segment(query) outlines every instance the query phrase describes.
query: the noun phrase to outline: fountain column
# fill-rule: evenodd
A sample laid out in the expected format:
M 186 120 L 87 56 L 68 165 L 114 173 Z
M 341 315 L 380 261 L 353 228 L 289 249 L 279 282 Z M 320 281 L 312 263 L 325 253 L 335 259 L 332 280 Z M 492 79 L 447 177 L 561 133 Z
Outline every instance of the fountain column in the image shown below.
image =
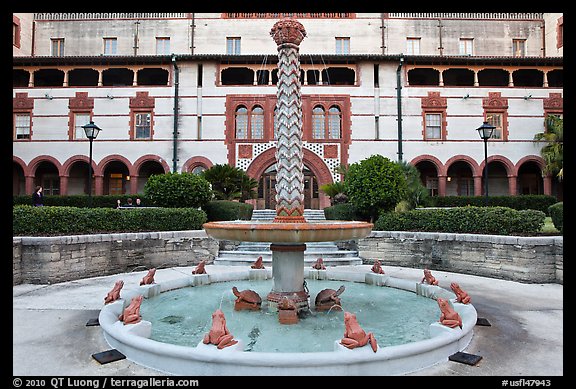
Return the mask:
M 304 189 L 302 135 L 302 111 L 301 107 L 299 45 L 306 35 L 303 25 L 296 20 L 288 18 L 276 22 L 270 33 L 277 45 L 278 53 L 278 73 L 276 122 L 278 137 L 276 151 L 276 214 L 273 223 L 306 223 L 304 216 Z M 282 298 L 287 297 L 294 301 L 299 310 L 308 309 L 308 293 L 304 285 L 304 258 L 305 244 L 276 243 L 270 246 L 272 253 L 272 264 L 274 287 L 267 297 L 270 307 L 274 310 L 276 305 Z

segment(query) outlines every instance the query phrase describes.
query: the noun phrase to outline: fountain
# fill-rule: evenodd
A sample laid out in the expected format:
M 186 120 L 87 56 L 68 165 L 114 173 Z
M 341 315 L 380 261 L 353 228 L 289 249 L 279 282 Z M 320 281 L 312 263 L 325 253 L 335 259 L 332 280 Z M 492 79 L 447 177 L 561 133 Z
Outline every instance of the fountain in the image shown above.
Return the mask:
M 357 221 L 308 221 L 304 218 L 303 193 L 302 122 L 300 84 L 299 45 L 306 35 L 303 25 L 293 18 L 286 18 L 275 23 L 270 33 L 278 48 L 277 125 L 278 139 L 276 150 L 276 215 L 273 221 L 241 221 L 209 222 L 203 226 L 208 235 L 219 240 L 261 242 L 269 242 L 272 253 L 272 287 L 264 299 L 250 289 L 237 289 L 236 284 L 230 293 L 237 298 L 233 313 L 253 315 L 262 314 L 260 307 L 267 307 L 266 314 L 277 316 L 273 336 L 277 332 L 299 334 L 299 330 L 289 331 L 315 316 L 332 317 L 343 314 L 346 328 L 338 338 L 332 339 L 334 350 L 317 352 L 251 352 L 243 349 L 246 339 L 236 339 L 234 330 L 227 326 L 222 307 L 224 295 L 219 299 L 220 307 L 212 310 L 212 327 L 195 348 L 151 340 L 152 324 L 145 318 L 134 324 L 127 324 L 119 320 L 126 304 L 139 296 L 150 298 L 167 291 L 235 280 L 261 280 L 269 278 L 269 271 L 257 261 L 250 269 L 214 274 L 207 272 L 204 260 L 189 276 L 156 284 L 152 275 L 146 278 L 151 282 L 142 282 L 137 291 L 125 292 L 121 299 L 108 298 L 98 318 L 108 343 L 139 364 L 173 374 L 198 375 L 396 375 L 418 370 L 448 359 L 449 355 L 464 349 L 470 341 L 477 316 L 473 306 L 456 301 L 454 294 L 429 282 L 430 276 L 418 282 L 396 279 L 379 270 L 336 274 L 322 266 L 321 260 L 310 269 L 304 269 L 304 253 L 307 242 L 347 241 L 364 238 L 371 233 L 374 224 Z M 439 300 L 442 322 L 434 320 L 429 327 L 429 339 L 399 345 L 379 346 L 372 331 L 364 331 L 362 321 L 356 320 L 355 307 L 341 302 L 340 296 L 345 289 L 344 285 L 337 289 L 325 288 L 318 293 L 313 310 L 305 277 L 313 279 L 363 282 L 377 288 L 383 286 L 407 290 L 417 295 Z M 260 330 L 254 329 L 248 336 L 254 341 Z M 323 337 L 321 332 L 311 336 Z

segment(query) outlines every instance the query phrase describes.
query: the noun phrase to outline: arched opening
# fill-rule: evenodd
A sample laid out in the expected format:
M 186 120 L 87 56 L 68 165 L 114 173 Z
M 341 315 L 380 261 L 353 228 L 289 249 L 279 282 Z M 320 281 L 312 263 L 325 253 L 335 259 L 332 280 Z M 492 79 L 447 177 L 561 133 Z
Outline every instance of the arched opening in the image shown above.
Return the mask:
M 258 191 L 258 195 L 256 203 L 256 209 L 275 209 L 276 205 L 276 176 L 277 172 L 275 163 L 267 168 L 259 179 Z M 319 188 L 318 179 L 311 170 L 304 166 L 303 172 L 304 178 L 304 209 L 320 209 L 319 196 Z
M 474 196 L 474 182 L 472 169 L 469 164 L 463 161 L 457 161 L 450 165 L 447 172 L 446 185 L 446 196 Z
M 428 190 L 429 196 L 438 196 L 439 193 L 438 188 L 438 174 L 436 166 L 432 162 L 428 161 L 420 161 L 415 166 L 420 173 L 420 178 L 422 183 Z
M 84 194 L 88 194 L 88 162 L 82 161 L 77 161 L 70 167 L 67 188 L 67 194 L 70 195 Z M 92 185 L 93 195 L 95 188 L 95 183 L 93 179 Z
M 28 71 L 21 69 L 13 69 L 13 88 L 27 87 L 28 85 L 29 79 L 29 75 L 30 75 Z
M 97 71 L 93 69 L 72 69 L 68 74 L 68 86 L 98 86 L 98 81 L 99 75 Z
M 132 86 L 134 73 L 132 70 L 125 68 L 110 68 L 112 69 L 107 69 L 102 72 L 102 82 L 104 86 Z
M 509 73 L 502 69 L 483 69 L 478 72 L 478 80 L 479 86 L 502 86 L 504 87 L 508 85 L 509 81 Z
M 544 193 L 543 188 L 543 181 L 541 169 L 537 163 L 533 161 L 527 161 L 520 166 L 518 170 L 517 181 L 517 194 L 522 195 L 539 195 Z
M 221 70 L 221 85 L 252 85 L 254 81 L 254 70 L 244 67 L 232 67 Z
M 443 80 L 445 86 L 474 86 L 474 71 L 467 69 L 454 68 L 452 69 L 448 69 L 443 72 Z
M 164 168 L 160 163 L 156 161 L 151 160 L 143 163 L 140 167 L 138 173 L 138 184 L 137 193 L 144 193 L 144 188 L 150 176 L 157 174 L 162 175 L 160 174 L 165 174 Z
M 408 71 L 408 81 L 409 85 L 414 86 L 426 85 L 429 86 L 439 86 L 439 71 L 435 69 L 429 68 L 416 68 Z
M 64 71 L 57 69 L 41 69 L 34 72 L 34 87 L 62 87 L 64 80 Z
M 168 79 L 169 75 L 167 70 L 160 68 L 145 68 L 140 70 L 139 70 L 137 75 L 138 85 L 141 86 L 147 85 L 152 86 L 157 85 L 162 86 L 166 86 L 168 83 Z
M 44 195 L 60 195 L 60 179 L 57 167 L 53 163 L 46 161 L 42 161 L 37 167 L 35 173 L 35 186 L 40 184 L 43 188 Z
M 12 184 L 13 191 L 13 195 L 21 195 L 25 194 L 25 178 L 23 169 L 18 163 L 14 162 L 13 163 L 13 186 Z
M 493 161 L 488 163 L 488 186 L 489 196 L 509 196 L 509 186 L 506 167 L 502 162 L 498 161 Z M 485 189 L 484 182 L 482 185 L 483 190 Z
M 113 161 L 108 163 L 103 173 L 104 177 L 104 183 L 103 194 L 108 195 L 121 195 L 129 192 L 129 187 L 128 189 L 130 179 L 129 176 L 129 170 L 124 163 L 117 161 Z
M 515 87 L 543 87 L 543 72 L 539 70 L 535 69 L 520 69 L 513 72 L 513 79 Z
M 547 73 L 548 86 L 554 88 L 562 88 L 563 86 L 563 70 L 561 69 L 556 69 Z

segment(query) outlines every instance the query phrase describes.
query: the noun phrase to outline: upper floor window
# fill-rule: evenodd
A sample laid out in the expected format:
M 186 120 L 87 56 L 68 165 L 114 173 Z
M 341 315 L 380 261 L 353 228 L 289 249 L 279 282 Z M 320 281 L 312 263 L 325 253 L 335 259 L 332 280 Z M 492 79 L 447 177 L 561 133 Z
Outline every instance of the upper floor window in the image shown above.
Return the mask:
M 226 50 L 226 54 L 230 54 L 239 55 L 241 54 L 241 38 L 237 37 L 227 37 L 226 40 L 226 45 L 227 43 Z
M 156 54 L 161 55 L 171 54 L 170 47 L 170 38 L 166 37 L 157 37 L 156 40 Z
M 427 113 L 425 116 L 426 120 L 425 135 L 426 140 L 433 140 L 438 139 L 438 140 L 442 138 L 442 113 Z
M 350 54 L 350 38 L 348 37 L 336 37 L 336 54 Z
M 236 109 L 235 128 L 236 139 L 264 139 L 264 110 L 260 105 L 255 105 L 250 112 L 246 106 L 240 106 Z
M 563 16 L 558 20 L 557 25 L 557 48 L 559 48 L 563 47 Z
M 117 54 L 117 38 L 104 38 L 104 54 L 107 55 L 113 55 Z
M 135 139 L 151 139 L 151 112 L 140 112 L 135 114 Z
M 14 16 L 13 17 L 13 46 L 18 47 L 19 49 L 20 45 L 21 35 L 20 19 Z
M 62 38 L 57 38 L 55 39 L 51 39 L 51 55 L 53 56 L 57 56 L 59 57 L 64 56 L 64 39 Z
M 491 139 L 502 140 L 503 126 L 503 113 L 491 112 L 486 112 L 486 121 L 491 125 L 495 127 L 495 128 L 491 137 Z
M 525 52 L 526 40 L 524 39 L 513 39 L 513 56 L 516 57 L 523 57 L 525 56 Z
M 419 55 L 420 53 L 420 46 L 421 38 L 407 38 L 407 54 L 410 55 Z
M 74 133 L 75 139 L 87 139 L 86 134 L 83 127 L 82 127 L 90 122 L 91 117 L 90 113 L 77 113 L 75 114 L 74 115 L 74 129 L 75 129 Z
M 471 38 L 462 38 L 460 39 L 459 48 L 459 54 L 462 55 L 473 55 L 473 39 Z
M 30 139 L 31 120 L 31 116 L 28 112 L 23 114 L 15 114 L 15 139 Z
M 320 105 L 316 105 L 312 111 L 312 135 L 313 139 L 340 139 L 342 135 L 341 132 L 341 111 L 339 107 L 335 106 L 330 107 L 327 115 L 325 108 Z

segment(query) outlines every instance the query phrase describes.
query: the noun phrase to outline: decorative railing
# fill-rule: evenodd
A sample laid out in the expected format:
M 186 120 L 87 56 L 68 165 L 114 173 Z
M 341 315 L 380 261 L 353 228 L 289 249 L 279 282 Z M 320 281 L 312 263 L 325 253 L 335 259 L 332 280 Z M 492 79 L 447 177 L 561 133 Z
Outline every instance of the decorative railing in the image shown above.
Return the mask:
M 34 13 L 34 20 L 73 20 L 96 19 L 151 19 L 184 18 L 188 17 L 188 13 Z
M 437 18 L 446 19 L 521 19 L 534 20 L 543 19 L 543 13 L 389 13 L 388 18 L 422 18 L 439 19 Z
M 355 13 L 223 13 L 223 18 L 246 19 L 259 19 L 270 18 L 277 19 L 282 18 L 291 17 L 299 19 L 314 18 L 353 18 L 355 15 Z

